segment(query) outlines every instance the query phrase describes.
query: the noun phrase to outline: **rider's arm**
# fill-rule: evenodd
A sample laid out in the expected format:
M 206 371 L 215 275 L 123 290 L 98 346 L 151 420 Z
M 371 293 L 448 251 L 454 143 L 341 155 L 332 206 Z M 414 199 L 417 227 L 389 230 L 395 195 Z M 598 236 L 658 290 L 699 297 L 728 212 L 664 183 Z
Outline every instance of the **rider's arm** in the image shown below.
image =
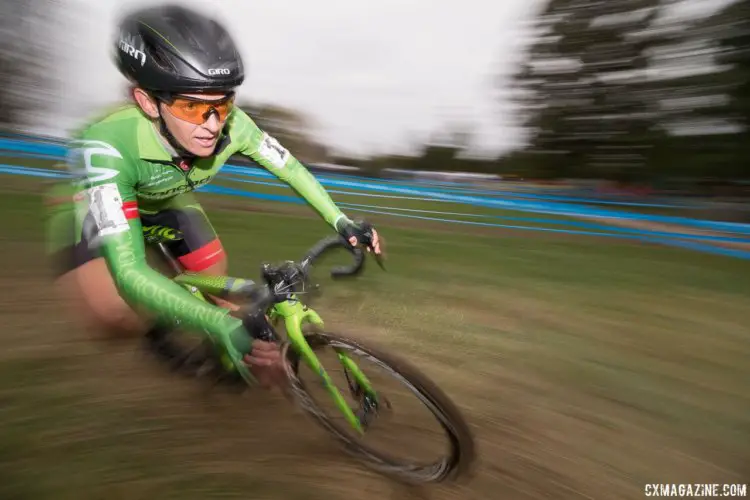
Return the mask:
M 121 296 L 134 308 L 143 309 L 167 321 L 179 320 L 192 330 L 224 339 L 241 325 L 241 321 L 228 315 L 228 310 L 210 305 L 196 298 L 186 290 L 150 267 L 146 260 L 141 224 L 136 203 L 136 173 L 135 164 L 129 161 L 124 150 L 104 141 L 79 141 L 79 149 L 74 149 L 71 157 L 72 167 L 84 175 L 76 198 L 81 215 L 88 213 L 84 229 L 89 231 L 89 243 L 99 247 Z
M 242 142 L 239 152 L 251 158 L 277 177 L 288 184 L 295 192 L 309 203 L 328 224 L 338 231 L 349 220 L 336 205 L 324 188 L 316 179 L 291 153 L 272 137 L 258 128 L 256 124 L 240 109 L 235 109 L 233 119 L 240 132 L 236 136 Z

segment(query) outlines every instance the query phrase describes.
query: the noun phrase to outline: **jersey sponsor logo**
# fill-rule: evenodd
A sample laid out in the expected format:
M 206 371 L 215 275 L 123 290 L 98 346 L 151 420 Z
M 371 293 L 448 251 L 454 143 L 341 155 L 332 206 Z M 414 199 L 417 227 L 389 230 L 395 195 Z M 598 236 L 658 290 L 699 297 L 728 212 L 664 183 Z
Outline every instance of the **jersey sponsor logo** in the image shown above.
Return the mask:
M 164 190 L 152 192 L 139 191 L 137 197 L 150 200 L 160 200 L 170 198 L 186 192 L 192 191 L 208 183 L 213 177 L 206 177 L 206 178 L 196 181 L 189 185 L 185 182 L 179 186 Z
M 91 239 L 95 247 L 98 243 L 98 239 L 102 237 L 125 232 L 129 230 L 128 218 L 123 207 L 123 202 L 116 184 L 114 183 L 109 183 L 89 188 L 85 191 L 89 212 L 92 216 L 94 221 L 94 227 L 91 228 L 95 233 Z
M 68 154 L 68 164 L 71 172 L 81 178 L 82 181 L 88 182 L 93 184 L 111 179 L 118 175 L 118 170 L 104 167 L 94 167 L 92 164 L 92 157 L 96 155 L 104 156 L 122 159 L 122 156 L 115 147 L 103 141 L 91 140 L 83 140 L 74 142 Z M 83 168 L 79 167 L 83 163 Z
M 283 168 L 285 165 L 290 155 L 289 151 L 280 144 L 275 138 L 264 132 L 262 140 L 258 149 L 258 154 L 261 160 L 263 160 L 269 163 L 276 168 Z
M 140 43 L 140 48 L 136 48 L 136 37 L 130 34 L 125 33 L 121 33 L 118 46 L 121 51 L 140 62 L 142 67 L 145 65 L 146 59 L 143 42 Z
M 181 176 L 177 173 L 170 170 L 171 171 L 167 171 L 159 172 L 150 177 L 146 182 L 142 184 L 142 188 L 151 188 L 158 185 L 177 180 L 179 180 Z
M 208 71 L 208 75 L 212 76 L 219 75 L 230 75 L 231 73 L 232 72 L 228 69 L 222 68 L 217 68 L 213 69 L 209 69 Z
M 150 226 L 143 226 L 142 229 L 143 235 L 147 242 L 158 242 L 160 239 L 173 241 L 183 239 L 183 234 L 178 230 L 170 227 L 159 225 L 152 225 Z

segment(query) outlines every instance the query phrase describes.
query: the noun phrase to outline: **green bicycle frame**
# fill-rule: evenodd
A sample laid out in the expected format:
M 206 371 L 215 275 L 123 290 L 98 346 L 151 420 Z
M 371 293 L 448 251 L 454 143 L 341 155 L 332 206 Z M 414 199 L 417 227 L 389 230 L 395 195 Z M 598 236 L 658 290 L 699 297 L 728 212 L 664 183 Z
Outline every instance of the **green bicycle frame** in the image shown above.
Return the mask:
M 323 322 L 320 316 L 312 309 L 302 303 L 294 295 L 289 300 L 275 304 L 269 312 L 269 318 L 274 325 L 280 320 L 284 322 L 287 339 L 291 346 L 312 370 L 320 376 L 324 386 L 351 426 L 361 434 L 365 433 L 359 418 L 353 412 L 306 340 L 301 328 L 307 323 L 323 328 Z M 251 280 L 228 277 L 209 276 L 186 272 L 175 276 L 173 280 L 184 287 L 199 299 L 207 301 L 203 293 L 221 297 L 226 297 L 257 285 Z M 337 351 L 337 355 L 344 368 L 348 371 L 363 390 L 377 401 L 377 395 L 364 373 L 346 353 Z

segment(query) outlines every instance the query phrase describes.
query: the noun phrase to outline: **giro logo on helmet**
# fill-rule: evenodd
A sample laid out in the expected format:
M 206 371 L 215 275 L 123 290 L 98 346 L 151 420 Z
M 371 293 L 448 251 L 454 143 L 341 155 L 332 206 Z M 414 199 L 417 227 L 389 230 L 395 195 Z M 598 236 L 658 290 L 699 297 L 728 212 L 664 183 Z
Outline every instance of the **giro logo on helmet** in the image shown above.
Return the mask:
M 145 52 L 141 49 L 136 49 L 134 45 L 135 43 L 135 36 L 125 34 L 121 34 L 119 45 L 120 50 L 141 62 L 141 66 L 145 66 L 146 58 Z
M 231 70 L 224 68 L 219 68 L 217 69 L 208 69 L 208 75 L 214 76 L 215 75 L 227 75 L 231 74 Z

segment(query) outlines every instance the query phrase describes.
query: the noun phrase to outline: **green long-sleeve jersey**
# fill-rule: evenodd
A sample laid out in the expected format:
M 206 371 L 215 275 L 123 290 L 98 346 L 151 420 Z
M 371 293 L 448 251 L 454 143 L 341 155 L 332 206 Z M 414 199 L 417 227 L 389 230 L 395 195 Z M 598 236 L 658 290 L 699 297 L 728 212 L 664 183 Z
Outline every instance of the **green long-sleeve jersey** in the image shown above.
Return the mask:
M 74 197 L 79 227 L 90 232 L 87 239 L 98 247 L 106 262 L 120 294 L 132 306 L 144 309 L 159 317 L 178 321 L 192 329 L 223 338 L 241 325 L 239 320 L 229 315 L 227 310 L 204 303 L 147 265 L 139 211 L 153 212 L 167 206 L 173 198 L 209 183 L 230 156 L 238 153 L 248 156 L 289 185 L 301 196 L 334 228 L 340 220 L 347 220 L 323 188 L 304 166 L 273 138 L 261 130 L 246 113 L 236 107 L 230 114 L 214 155 L 210 157 L 197 159 L 189 166 L 173 158 L 153 123 L 136 106 L 127 106 L 84 128 L 71 145 L 69 166 L 80 175 L 77 192 Z M 85 218 L 95 221 L 91 228 L 82 227 Z

